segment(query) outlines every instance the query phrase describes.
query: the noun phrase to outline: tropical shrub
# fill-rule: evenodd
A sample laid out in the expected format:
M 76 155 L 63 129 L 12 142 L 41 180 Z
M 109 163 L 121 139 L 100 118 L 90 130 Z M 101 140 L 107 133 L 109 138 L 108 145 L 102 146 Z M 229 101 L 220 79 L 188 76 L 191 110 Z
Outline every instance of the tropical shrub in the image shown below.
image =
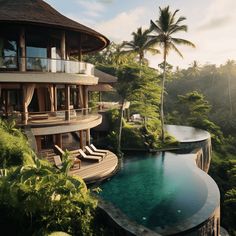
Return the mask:
M 0 219 L 1 233 L 5 232 L 9 235 L 45 235 L 55 231 L 62 231 L 74 235 L 93 235 L 92 226 L 97 202 L 90 194 L 90 192 L 81 178 L 74 176 L 72 177 L 67 174 L 67 171 L 71 165 L 71 162 L 65 162 L 63 166 L 62 171 L 48 165 L 44 165 L 36 158 L 35 165 L 27 166 L 21 166 L 9 170 L 8 173 L 0 178 Z
M 0 168 L 4 168 L 12 166 L 20 165 L 25 164 L 32 164 L 33 162 L 32 157 L 34 154 L 28 143 L 26 138 L 22 132 L 18 129 L 15 126 L 15 121 L 7 122 L 0 120 Z

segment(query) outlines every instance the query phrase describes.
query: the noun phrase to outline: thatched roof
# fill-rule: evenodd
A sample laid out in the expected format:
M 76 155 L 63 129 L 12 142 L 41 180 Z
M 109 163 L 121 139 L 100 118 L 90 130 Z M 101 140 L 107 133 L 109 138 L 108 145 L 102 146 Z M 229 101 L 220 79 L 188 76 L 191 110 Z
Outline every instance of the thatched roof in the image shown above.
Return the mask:
M 100 84 L 89 86 L 88 87 L 88 91 L 95 91 L 104 92 L 115 91 L 115 90 L 111 85 L 107 84 L 102 84 L 98 83 Z
M 90 44 L 94 47 L 86 51 L 93 51 L 102 49 L 108 45 L 110 41 L 106 37 L 99 33 L 93 30 L 64 16 L 57 11 L 48 4 L 41 0 L 0 0 L 0 23 L 10 23 L 26 25 L 38 25 L 46 27 L 61 29 L 75 32 L 79 32 L 88 37 L 90 41 L 94 41 Z
M 114 76 L 99 70 L 95 68 L 94 73 L 95 76 L 99 78 L 99 81 L 97 82 L 102 83 L 108 83 L 108 84 L 112 83 L 116 83 L 117 81 L 117 77 Z

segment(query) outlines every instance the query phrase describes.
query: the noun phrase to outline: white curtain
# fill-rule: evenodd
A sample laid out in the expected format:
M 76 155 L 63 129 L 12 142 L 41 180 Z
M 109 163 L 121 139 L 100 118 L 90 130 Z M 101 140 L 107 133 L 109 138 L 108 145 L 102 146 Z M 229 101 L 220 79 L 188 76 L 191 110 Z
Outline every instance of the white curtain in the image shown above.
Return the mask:
M 50 100 L 50 104 L 51 112 L 54 112 L 55 111 L 54 100 L 54 90 L 53 85 L 49 85 L 48 88 L 49 96 Z
M 25 119 L 27 122 L 28 118 L 28 107 L 32 100 L 35 88 L 35 84 L 29 84 L 23 87 L 24 101 L 24 109 L 23 107 L 24 111 Z

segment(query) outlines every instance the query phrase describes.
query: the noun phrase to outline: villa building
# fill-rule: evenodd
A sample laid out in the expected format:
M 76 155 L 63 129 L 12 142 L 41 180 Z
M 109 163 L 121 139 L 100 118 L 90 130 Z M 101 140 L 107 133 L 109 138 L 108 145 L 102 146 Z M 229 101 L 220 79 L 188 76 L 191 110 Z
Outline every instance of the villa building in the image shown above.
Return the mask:
M 63 135 L 66 134 L 76 132 L 80 143 L 80 147 L 90 142 L 90 129 L 100 124 L 102 120 L 101 116 L 88 107 L 88 97 L 89 85 L 92 89 L 97 87 L 98 79 L 94 74 L 94 66 L 90 64 L 82 62 L 82 55 L 91 52 L 101 50 L 109 45 L 109 40 L 103 35 L 62 15 L 42 0 L 0 0 L 0 24 L 1 28 L 0 37 L 0 116 L 4 118 L 12 118 L 16 119 L 18 125 L 24 129 L 28 137 L 33 148 L 38 152 L 52 144 L 56 144 L 63 149 Z

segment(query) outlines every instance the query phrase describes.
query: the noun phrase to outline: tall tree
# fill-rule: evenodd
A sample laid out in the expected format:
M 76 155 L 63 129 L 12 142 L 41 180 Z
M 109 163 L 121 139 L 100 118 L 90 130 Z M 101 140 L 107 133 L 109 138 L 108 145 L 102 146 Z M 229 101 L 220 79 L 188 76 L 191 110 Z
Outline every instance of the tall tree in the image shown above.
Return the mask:
M 157 49 L 153 47 L 153 45 L 150 40 L 149 37 L 150 30 L 148 29 L 143 30 L 142 27 L 139 27 L 136 32 L 134 32 L 132 33 L 133 39 L 130 41 L 129 42 L 125 41 L 123 43 L 123 48 L 125 49 L 124 53 L 133 54 L 138 55 L 138 61 L 140 65 L 144 64 L 145 60 L 145 52 L 150 52 L 154 54 L 160 53 L 161 52 Z
M 150 31 L 156 34 L 149 36 L 150 40 L 149 44 L 156 45 L 160 45 L 163 49 L 163 75 L 162 80 L 161 103 L 160 115 L 161 119 L 161 138 L 163 142 L 165 138 L 164 129 L 164 92 L 165 88 L 166 70 L 167 57 L 170 51 L 173 50 L 180 56 L 183 57 L 183 56 L 176 46 L 177 45 L 185 45 L 195 47 L 193 43 L 187 40 L 180 38 L 173 37 L 174 34 L 182 31 L 187 32 L 187 25 L 180 24 L 187 18 L 183 17 L 176 18 L 176 15 L 179 10 L 175 10 L 173 14 L 169 9 L 169 5 L 163 9 L 159 7 L 159 17 L 155 22 L 151 21 Z

